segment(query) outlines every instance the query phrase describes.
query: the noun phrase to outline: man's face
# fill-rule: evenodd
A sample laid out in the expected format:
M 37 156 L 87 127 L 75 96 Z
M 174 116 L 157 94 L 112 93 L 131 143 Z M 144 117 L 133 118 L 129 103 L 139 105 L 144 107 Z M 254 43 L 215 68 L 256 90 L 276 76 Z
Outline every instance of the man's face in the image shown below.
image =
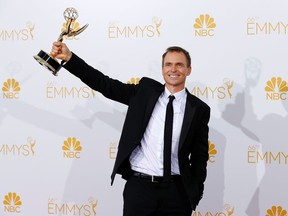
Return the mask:
M 191 72 L 191 67 L 187 67 L 187 61 L 184 53 L 180 52 L 168 52 L 165 57 L 164 60 L 162 70 L 162 74 L 166 84 L 166 86 L 170 91 L 171 93 L 175 93 L 182 90 L 185 86 L 186 75 L 187 76 L 189 76 Z

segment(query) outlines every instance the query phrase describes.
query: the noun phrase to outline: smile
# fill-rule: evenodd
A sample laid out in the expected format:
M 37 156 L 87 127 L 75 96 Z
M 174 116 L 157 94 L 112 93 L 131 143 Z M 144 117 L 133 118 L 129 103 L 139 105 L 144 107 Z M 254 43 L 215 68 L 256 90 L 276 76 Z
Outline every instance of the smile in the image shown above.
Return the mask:
M 172 78 L 176 78 L 180 76 L 178 75 L 167 75 Z

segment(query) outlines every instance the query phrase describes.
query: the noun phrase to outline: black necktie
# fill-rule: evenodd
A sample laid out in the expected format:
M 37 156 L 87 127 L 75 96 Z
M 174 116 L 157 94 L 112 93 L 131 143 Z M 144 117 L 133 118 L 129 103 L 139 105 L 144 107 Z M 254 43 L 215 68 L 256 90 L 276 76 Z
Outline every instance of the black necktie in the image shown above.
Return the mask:
M 173 121 L 173 101 L 175 98 L 175 96 L 171 95 L 169 97 L 169 101 L 167 105 L 166 112 L 165 124 L 164 131 L 164 171 L 163 175 L 164 177 L 164 181 L 168 181 L 170 180 L 171 172 L 171 147 L 172 141 Z

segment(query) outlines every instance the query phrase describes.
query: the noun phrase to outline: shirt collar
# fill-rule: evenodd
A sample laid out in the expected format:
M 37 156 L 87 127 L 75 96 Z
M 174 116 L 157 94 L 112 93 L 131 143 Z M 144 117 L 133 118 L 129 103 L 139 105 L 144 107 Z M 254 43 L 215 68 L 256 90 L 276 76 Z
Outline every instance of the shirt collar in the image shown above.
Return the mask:
M 185 88 L 178 92 L 173 94 L 171 94 L 169 90 L 165 87 L 164 93 L 164 97 L 167 98 L 171 95 L 174 95 L 175 96 L 175 100 L 179 100 L 185 97 L 187 93 L 186 94 L 186 90 Z

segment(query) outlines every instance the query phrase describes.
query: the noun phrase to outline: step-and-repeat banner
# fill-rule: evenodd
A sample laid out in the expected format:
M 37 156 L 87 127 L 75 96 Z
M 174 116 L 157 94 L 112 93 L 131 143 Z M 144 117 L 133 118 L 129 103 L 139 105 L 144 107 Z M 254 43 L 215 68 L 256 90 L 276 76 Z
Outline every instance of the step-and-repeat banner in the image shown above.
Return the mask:
M 288 72 L 288 29 L 287 0 L 252 0 L 232 1 L 226 0 L 210 1 L 206 0 L 198 1 L 147 0 L 141 1 L 123 0 L 87 1 L 65 0 L 61 1 L 11 0 L 0 0 L 0 186 L 0 215 L 42 216 L 46 215 L 93 216 L 97 215 L 118 216 L 122 214 L 122 192 L 125 181 L 118 176 L 111 188 L 110 179 L 121 131 L 127 108 L 126 106 L 107 99 L 62 68 L 56 77 L 33 58 L 41 49 L 49 54 L 53 43 L 65 29 L 66 23 L 63 14 L 66 8 L 73 7 L 77 9 L 79 17 L 69 26 L 75 31 L 89 23 L 88 28 L 80 34 L 62 38 L 70 49 L 94 67 L 99 69 L 109 76 L 127 83 L 137 83 L 144 75 L 163 82 L 161 74 L 161 56 L 167 47 L 175 45 L 181 46 L 190 52 L 192 60 L 192 72 L 187 81 L 187 89 L 211 106 L 208 172 L 204 196 L 193 216 L 287 216 L 288 206 L 288 144 L 287 140 L 288 124 Z

